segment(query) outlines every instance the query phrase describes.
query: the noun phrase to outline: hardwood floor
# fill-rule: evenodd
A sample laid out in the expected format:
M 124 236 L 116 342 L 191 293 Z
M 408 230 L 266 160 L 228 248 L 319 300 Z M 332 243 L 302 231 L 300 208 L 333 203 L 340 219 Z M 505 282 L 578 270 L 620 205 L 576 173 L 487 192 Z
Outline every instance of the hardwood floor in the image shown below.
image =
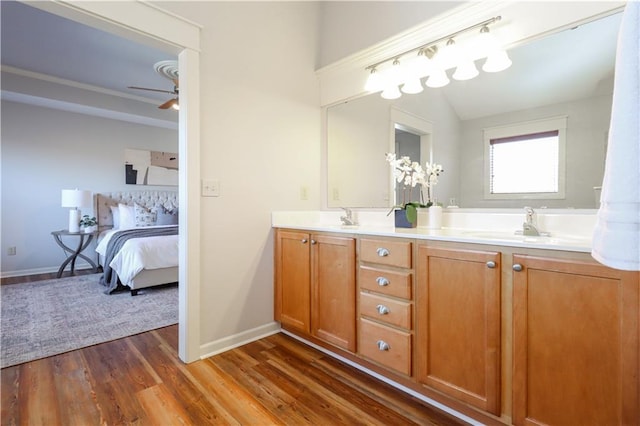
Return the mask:
M 277 334 L 212 357 L 189 364 L 182 363 L 177 356 L 177 326 L 171 326 L 55 356 L 3 369 L 1 373 L 1 425 L 211 425 L 237 424 L 250 425 L 354 425 L 358 424 L 383 425 L 419 424 L 424 425 L 455 425 L 463 423 L 415 399 L 283 334 Z

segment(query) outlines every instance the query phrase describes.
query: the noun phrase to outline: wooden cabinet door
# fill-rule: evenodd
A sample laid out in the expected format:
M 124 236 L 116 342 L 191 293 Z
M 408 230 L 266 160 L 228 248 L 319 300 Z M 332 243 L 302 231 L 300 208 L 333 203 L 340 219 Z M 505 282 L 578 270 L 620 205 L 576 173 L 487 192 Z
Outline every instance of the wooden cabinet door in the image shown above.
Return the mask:
M 417 378 L 421 383 L 491 413 L 499 415 L 500 409 L 500 265 L 501 253 L 485 251 L 433 248 L 422 244 L 418 249 L 416 301 Z
M 277 230 L 276 235 L 276 247 L 275 251 L 276 261 L 276 280 L 274 313 L 275 319 L 280 321 L 283 326 L 291 327 L 303 332 L 310 333 L 310 237 L 309 233 Z
M 636 425 L 640 423 L 639 360 L 639 273 L 617 271 L 593 262 L 583 262 L 516 255 L 514 259 L 513 281 L 514 285 L 514 333 L 513 420 L 515 425 Z
M 351 238 L 319 235 L 312 235 L 312 242 L 312 331 L 313 335 L 330 343 L 353 352 L 356 350 L 356 331 L 355 240 Z

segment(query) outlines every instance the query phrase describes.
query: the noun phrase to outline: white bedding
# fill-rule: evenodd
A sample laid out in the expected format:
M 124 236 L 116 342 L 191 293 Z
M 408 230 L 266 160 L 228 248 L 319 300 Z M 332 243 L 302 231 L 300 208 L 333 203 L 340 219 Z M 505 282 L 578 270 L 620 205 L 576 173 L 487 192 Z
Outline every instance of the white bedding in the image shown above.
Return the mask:
M 118 275 L 122 283 L 130 282 L 139 273 L 143 270 L 158 269 L 178 266 L 178 235 L 168 235 L 166 236 L 158 236 L 137 238 L 133 238 L 126 241 L 121 249 L 112 260 L 109 265 Z M 111 238 L 118 230 L 108 230 L 100 235 L 100 241 L 95 251 L 100 255 L 102 260 L 105 256 L 108 243 Z M 157 226 L 153 228 L 163 227 Z

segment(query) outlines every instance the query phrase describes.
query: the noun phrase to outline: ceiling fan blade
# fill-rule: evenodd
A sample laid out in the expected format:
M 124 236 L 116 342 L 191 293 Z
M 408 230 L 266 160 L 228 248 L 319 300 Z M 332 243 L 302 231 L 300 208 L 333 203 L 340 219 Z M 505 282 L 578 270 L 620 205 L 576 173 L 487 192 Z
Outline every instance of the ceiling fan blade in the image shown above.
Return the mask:
M 178 99 L 176 98 L 172 99 L 170 99 L 170 100 L 162 104 L 157 108 L 161 109 L 167 109 L 172 107 L 173 105 L 178 103 Z
M 129 89 L 143 90 L 150 91 L 165 93 L 171 94 L 175 94 L 175 91 L 171 91 L 159 89 L 149 88 L 142 87 L 128 86 Z

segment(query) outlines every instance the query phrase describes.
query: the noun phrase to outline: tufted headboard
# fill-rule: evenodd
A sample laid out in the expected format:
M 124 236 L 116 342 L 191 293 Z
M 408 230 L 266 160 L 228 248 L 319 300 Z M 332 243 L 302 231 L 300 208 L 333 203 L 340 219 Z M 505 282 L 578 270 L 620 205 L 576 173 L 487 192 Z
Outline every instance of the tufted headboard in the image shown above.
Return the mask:
M 98 223 L 100 227 L 109 226 L 113 226 L 113 219 L 110 207 L 120 204 L 132 205 L 135 203 L 150 208 L 160 204 L 170 210 L 178 206 L 178 191 L 128 191 L 126 192 L 118 192 L 98 193 L 94 195 L 94 209 Z

